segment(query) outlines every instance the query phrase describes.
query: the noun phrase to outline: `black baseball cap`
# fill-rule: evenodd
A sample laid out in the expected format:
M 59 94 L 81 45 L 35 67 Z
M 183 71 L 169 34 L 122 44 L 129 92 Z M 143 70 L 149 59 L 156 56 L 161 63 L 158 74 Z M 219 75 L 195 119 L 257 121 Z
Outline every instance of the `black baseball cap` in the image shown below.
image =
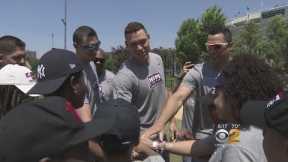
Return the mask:
M 114 107 L 117 112 L 116 119 L 115 118 L 116 121 L 112 128 L 108 131 L 104 133 L 106 134 L 113 135 L 117 136 L 121 143 L 126 144 L 134 144 L 138 143 L 140 132 L 140 122 L 137 107 L 133 105 L 129 102 L 123 99 L 117 98 L 119 99 L 114 99 L 99 106 L 103 108 L 103 109 L 107 108 Z M 96 113 L 97 115 L 98 111 L 97 109 Z
M 82 71 L 82 67 L 80 61 L 73 52 L 63 49 L 58 49 L 54 48 L 47 52 L 40 58 L 39 63 L 37 67 L 37 82 L 35 86 L 27 93 L 32 94 L 50 94 L 54 92 L 61 87 L 65 80 L 72 74 Z
M 249 101 L 242 106 L 240 114 L 242 124 L 245 124 L 252 125 L 256 126 L 260 128 L 268 127 L 272 129 L 273 129 L 281 134 L 286 137 L 288 137 L 288 92 L 285 92 L 281 91 L 271 100 L 267 101 L 263 100 L 264 101 Z
M 105 109 L 99 108 L 93 120 L 87 123 L 83 123 L 78 119 L 76 118 L 75 114 L 68 109 L 67 102 L 64 98 L 57 96 L 49 96 L 41 100 L 23 104 L 14 109 L 1 119 L 0 124 L 0 161 L 3 162 L 30 161 L 36 161 L 44 157 L 51 157 L 60 155 L 68 149 L 79 144 L 86 142 L 90 139 L 97 137 L 110 130 L 115 125 L 117 112 L 114 107 L 105 107 Z
M 37 161 L 44 157 L 52 157 L 60 155 L 68 149 L 79 144 L 86 142 L 91 139 L 95 139 L 103 135 L 113 135 L 117 137 L 117 141 L 114 144 L 108 141 L 115 148 L 119 142 L 121 146 L 132 145 L 138 143 L 140 132 L 140 123 L 137 108 L 126 101 L 122 99 L 116 99 L 100 106 L 97 110 L 92 120 L 87 123 L 83 123 L 78 120 L 72 112 L 67 109 L 67 102 L 64 98 L 57 96 L 49 96 L 44 99 L 20 105 L 14 109 L 1 119 L 0 124 L 0 162 L 6 162 L 29 161 Z
M 102 148 L 104 152 L 108 155 L 117 154 L 121 153 L 126 150 L 127 151 L 131 146 L 135 146 L 139 142 L 140 132 L 140 122 L 137 107 L 133 105 L 125 100 L 121 99 L 114 99 L 101 105 L 101 107 L 105 109 L 107 107 L 114 107 L 117 112 L 116 118 L 115 121 L 116 121 L 112 128 L 108 131 L 102 134 L 98 140 L 98 141 Z M 97 115 L 97 110 L 96 113 Z

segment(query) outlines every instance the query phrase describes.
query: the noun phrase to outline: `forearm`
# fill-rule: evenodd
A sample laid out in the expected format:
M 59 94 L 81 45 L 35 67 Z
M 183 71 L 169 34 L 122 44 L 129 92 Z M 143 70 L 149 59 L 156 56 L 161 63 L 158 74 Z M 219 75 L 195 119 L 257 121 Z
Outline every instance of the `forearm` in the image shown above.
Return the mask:
M 182 141 L 173 143 L 173 142 L 166 143 L 162 146 L 164 150 L 166 150 L 169 152 L 176 154 L 183 155 L 187 155 L 197 157 L 209 156 L 213 151 L 214 150 L 214 146 L 210 144 L 206 143 L 201 140 L 191 140 L 187 141 Z
M 158 120 L 156 121 L 155 125 L 158 125 L 163 126 L 177 113 L 180 108 L 180 107 L 182 104 L 182 100 L 180 99 L 176 96 L 172 95 L 166 103 L 165 107 L 163 107 L 163 108 L 160 115 Z
M 159 117 L 153 125 L 152 127 L 145 131 L 143 135 L 142 134 L 142 138 L 146 138 L 147 137 L 149 138 L 156 133 L 160 132 L 164 127 L 165 125 L 178 111 L 183 102 L 186 98 L 191 93 L 191 89 L 188 87 L 184 86 L 180 86 L 178 90 L 171 96 L 170 96 L 162 110 Z
M 134 151 L 139 152 L 137 153 L 142 153 L 148 156 L 155 155 L 159 154 L 156 152 L 151 148 L 145 144 L 140 142 L 137 146 L 134 147 Z
M 78 114 L 82 121 L 83 122 L 85 123 L 91 121 L 92 117 L 91 109 L 89 104 L 83 104 L 83 106 L 81 108 L 77 109 L 76 110 L 77 114 Z
M 99 144 L 94 141 L 90 140 L 91 141 L 88 141 L 89 146 L 89 150 L 91 151 L 94 156 L 95 154 L 95 158 L 99 160 L 100 162 L 100 160 L 104 160 L 105 158 L 105 154 L 103 150 L 100 146 Z
M 191 154 L 191 148 L 193 144 L 196 141 L 192 140 L 191 141 L 187 141 L 175 142 L 176 143 L 172 142 L 165 143 L 163 147 L 165 148 L 163 149 L 171 153 L 182 155 L 186 155 L 190 156 Z

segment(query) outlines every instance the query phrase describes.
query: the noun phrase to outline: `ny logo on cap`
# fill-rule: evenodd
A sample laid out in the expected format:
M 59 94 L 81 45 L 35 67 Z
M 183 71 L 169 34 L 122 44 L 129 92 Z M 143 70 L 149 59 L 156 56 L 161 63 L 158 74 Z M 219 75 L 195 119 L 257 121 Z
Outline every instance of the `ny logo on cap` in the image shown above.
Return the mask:
M 41 64 L 42 65 L 38 65 L 37 70 L 37 78 L 40 79 L 44 78 L 45 76 L 45 67 Z

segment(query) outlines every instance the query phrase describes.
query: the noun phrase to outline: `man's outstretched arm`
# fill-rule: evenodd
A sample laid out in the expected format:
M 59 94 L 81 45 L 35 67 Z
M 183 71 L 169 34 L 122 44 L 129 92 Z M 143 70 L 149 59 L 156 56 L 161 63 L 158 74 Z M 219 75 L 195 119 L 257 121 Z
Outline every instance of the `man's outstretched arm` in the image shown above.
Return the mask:
M 158 119 L 153 125 L 152 127 L 146 130 L 142 136 L 142 138 L 149 138 L 153 135 L 160 132 L 165 126 L 165 125 L 178 111 L 183 103 L 183 102 L 190 94 L 192 90 L 188 87 L 184 85 L 180 85 L 176 92 L 169 97 Z

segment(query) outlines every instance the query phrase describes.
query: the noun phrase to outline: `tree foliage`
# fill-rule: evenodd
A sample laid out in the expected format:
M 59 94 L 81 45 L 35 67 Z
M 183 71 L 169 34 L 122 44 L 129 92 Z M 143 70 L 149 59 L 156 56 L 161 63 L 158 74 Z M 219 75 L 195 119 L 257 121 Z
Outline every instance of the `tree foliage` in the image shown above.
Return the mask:
M 239 37 L 234 38 L 234 54 L 246 53 L 253 54 L 266 59 L 267 62 L 273 67 L 279 70 L 284 70 L 285 66 L 287 69 L 287 63 L 288 59 L 287 54 L 288 46 L 287 41 L 288 43 L 288 32 L 287 30 L 288 24 L 282 16 L 276 16 L 269 20 L 266 26 L 259 26 L 263 24 L 257 24 L 252 21 L 247 22 L 244 26 L 240 31 Z
M 260 31 L 259 25 L 251 21 L 246 23 L 243 28 L 240 32 L 240 34 L 238 38 L 234 39 L 234 53 L 237 54 L 245 53 L 258 55 L 260 57 L 263 51 L 261 50 L 266 48 L 265 47 L 262 40 L 264 39 L 264 38 Z
M 190 62 L 196 63 L 205 58 L 205 55 L 207 52 L 205 45 L 205 43 L 207 40 L 208 31 L 213 27 L 214 28 L 215 26 L 220 27 L 224 27 L 225 25 L 226 18 L 223 13 L 221 8 L 220 8 L 216 6 L 211 6 L 213 7 L 208 8 L 202 15 L 200 20 L 196 19 L 190 19 L 184 20 L 180 27 L 179 31 L 177 33 L 177 37 L 175 43 L 176 47 L 177 57 L 180 63 L 182 64 L 187 61 L 192 61 Z
M 119 46 L 115 48 L 113 47 L 111 52 L 108 54 L 107 55 L 105 67 L 110 70 L 114 72 L 115 73 L 117 73 L 119 69 L 120 68 L 122 63 L 128 58 L 128 53 L 125 47 L 121 46 Z
M 191 61 L 195 63 L 199 61 L 199 57 L 201 53 L 201 47 L 200 42 L 199 42 L 202 35 L 199 22 L 197 21 L 199 20 L 192 19 L 188 19 L 183 22 L 177 34 L 177 37 L 175 42 L 176 46 L 176 50 L 178 59 L 181 64 L 187 61 Z
M 216 27 L 221 27 L 225 26 L 226 18 L 223 13 L 222 9 L 216 6 L 213 6 L 209 8 L 202 14 L 201 21 L 203 31 L 207 33 L 207 32 L 211 30 L 211 27 L 215 28 Z
M 284 18 L 283 16 L 277 16 L 273 17 L 268 25 L 266 32 L 266 36 L 269 43 L 270 43 L 273 50 L 269 51 L 271 52 L 270 55 L 274 57 L 270 58 L 272 59 L 275 66 L 278 66 L 278 68 L 287 68 L 288 57 L 287 53 L 288 49 L 288 23 Z

